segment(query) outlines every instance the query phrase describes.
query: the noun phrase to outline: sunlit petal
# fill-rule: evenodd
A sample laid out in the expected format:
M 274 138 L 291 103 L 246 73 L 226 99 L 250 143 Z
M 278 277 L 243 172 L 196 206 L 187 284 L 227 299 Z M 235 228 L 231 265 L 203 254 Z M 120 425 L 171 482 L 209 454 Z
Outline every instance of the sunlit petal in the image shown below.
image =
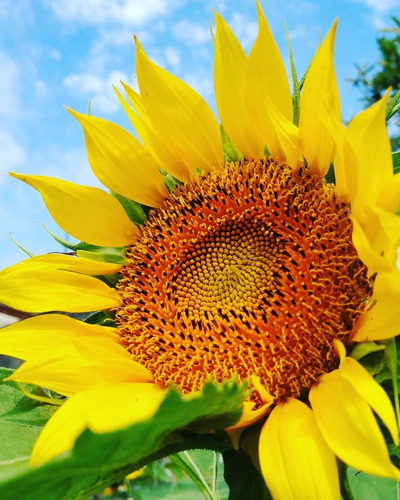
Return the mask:
M 372 411 L 369 405 L 351 383 L 342 376 L 339 371 L 336 370 L 321 377 L 319 383 L 311 389 L 309 397 L 317 422 L 323 436 L 335 454 L 348 465 L 364 472 L 383 477 L 389 477 L 400 480 L 400 473 L 391 462 L 385 442 Z
M 400 271 L 394 268 L 391 272 L 382 272 L 377 274 L 374 286 L 374 292 L 371 301 L 373 305 L 363 316 L 357 331 L 351 340 L 359 342 L 388 339 L 400 334 L 400 308 L 393 306 L 399 303 L 400 299 Z
M 399 432 L 393 407 L 389 398 L 384 390 L 366 370 L 363 366 L 354 359 L 346 356 L 344 345 L 338 342 L 341 360 L 339 368 L 340 375 L 348 381 L 364 399 L 381 419 L 390 431 L 395 444 L 399 444 Z
M 43 350 L 55 348 L 76 337 L 90 337 L 92 342 L 96 342 L 97 338 L 105 337 L 118 343 L 119 337 L 115 328 L 106 327 L 94 324 L 94 325 L 82 322 L 65 315 L 57 314 L 47 314 L 32 317 L 5 327 L 0 330 L 0 353 L 6 355 L 26 360 L 38 357 L 43 358 Z
M 215 51 L 214 62 L 214 77 L 215 97 L 219 115 L 225 130 L 232 142 L 247 159 L 258 159 L 264 156 L 264 143 L 254 130 L 254 125 L 248 114 L 245 98 L 245 80 L 247 68 L 247 57 L 243 49 L 228 25 L 220 15 L 216 14 L 216 34 L 214 46 Z
M 79 113 L 68 109 L 71 114 L 79 121 L 84 130 L 86 146 L 89 162 L 94 173 L 103 184 L 111 190 L 131 199 L 149 206 L 157 207 L 161 204 L 167 193 L 162 177 L 152 156 L 138 140 L 123 128 L 109 121 L 96 117 Z
M 109 194 L 97 188 L 80 185 L 54 178 L 36 175 L 27 175 L 12 173 L 13 177 L 20 179 L 39 191 L 50 213 L 59 226 L 72 236 L 87 243 L 100 246 L 113 246 L 117 247 L 131 244 L 136 240 L 137 228 L 130 220 L 119 202 Z
M 71 449 L 76 439 L 85 428 L 89 428 L 95 432 L 109 432 L 151 418 L 157 410 L 165 395 L 165 390 L 154 384 L 114 384 L 108 387 L 94 388 L 84 391 L 70 398 L 54 415 L 46 425 L 35 444 L 31 456 L 31 466 L 37 466 Z
M 300 156 L 297 146 L 297 129 L 292 122 L 292 104 L 290 90 L 287 76 L 283 61 L 264 15 L 258 2 L 259 34 L 250 53 L 248 61 L 245 88 L 249 116 L 248 120 L 252 123 L 253 133 L 258 135 L 261 140 L 261 144 L 266 145 L 270 154 L 275 161 L 280 162 L 286 161 L 295 167 Z
M 190 173 L 198 169 L 207 171 L 219 167 L 223 160 L 222 143 L 219 126 L 211 110 L 204 100 L 188 85 L 150 61 L 137 41 L 136 67 L 138 83 L 143 104 L 152 127 L 159 137 L 163 137 L 163 141 L 172 145 L 175 156 L 175 162 L 186 167 Z
M 29 360 L 20 366 L 7 380 L 11 380 L 33 384 L 50 389 L 66 396 L 70 396 L 78 392 L 94 386 L 102 386 L 122 382 L 142 382 L 149 383 L 153 381 L 153 376 L 146 368 L 130 359 L 130 355 L 127 351 L 112 340 L 104 337 L 95 339 L 91 337 L 76 337 L 67 340 L 63 343 L 43 351 L 42 355 Z
M 368 205 L 375 205 L 382 190 L 392 178 L 393 172 L 390 143 L 386 127 L 385 112 L 389 93 L 387 92 L 383 98 L 372 106 L 358 114 L 349 124 L 347 129 L 344 153 L 348 160 L 347 166 L 348 182 L 351 198 L 353 215 L 363 222 L 363 206 Z
M 259 445 L 259 458 L 262 473 L 271 492 L 274 500 L 340 500 L 338 473 L 335 457 L 323 438 L 316 424 L 314 414 L 304 403 L 290 397 L 286 402 L 277 406 L 269 416 L 261 431 Z
M 115 289 L 109 287 L 98 279 L 72 271 L 81 271 L 89 261 L 93 267 L 103 263 L 70 257 L 72 268 L 68 268 L 66 263 L 54 262 L 59 259 L 46 259 L 47 255 L 31 258 L 4 269 L 0 273 L 0 302 L 19 310 L 35 313 L 54 311 L 79 312 L 95 311 L 101 309 L 107 309 L 118 306 L 120 302 L 119 296 Z M 77 261 L 77 268 L 72 262 Z M 84 261 L 83 266 L 78 261 Z M 64 256 L 63 260 L 69 258 Z M 104 266 L 115 266 L 114 264 Z
M 300 103 L 299 142 L 302 152 L 312 170 L 322 176 L 326 174 L 334 155 L 335 144 L 329 128 L 324 125 L 324 117 L 327 112 L 333 115 L 334 119 L 341 121 L 340 100 L 336 79 L 333 57 L 335 36 L 337 25 L 336 21 L 314 56 L 306 77 L 301 94 Z

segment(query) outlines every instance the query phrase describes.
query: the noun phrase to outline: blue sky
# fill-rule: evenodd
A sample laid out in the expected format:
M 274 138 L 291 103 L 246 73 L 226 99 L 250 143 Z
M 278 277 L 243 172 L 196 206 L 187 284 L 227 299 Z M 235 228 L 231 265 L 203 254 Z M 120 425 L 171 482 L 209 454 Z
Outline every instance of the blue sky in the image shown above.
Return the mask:
M 15 263 L 26 256 L 11 242 L 10 233 L 23 246 L 36 255 L 61 249 L 37 222 L 41 222 L 60 237 L 64 237 L 63 231 L 51 220 L 37 192 L 7 175 L 7 171 L 55 176 L 82 184 L 100 186 L 88 166 L 81 127 L 62 106 L 66 105 L 80 112 L 86 112 L 91 99 L 91 113 L 116 122 L 130 130 L 130 126 L 120 107 L 111 86 L 122 80 L 136 88 L 133 37 L 134 32 L 151 58 L 192 85 L 215 110 L 212 77 L 213 49 L 210 32 L 214 8 L 225 17 L 248 52 L 257 32 L 255 0 L 0 0 L 0 268 Z M 347 120 L 362 108 L 360 93 L 346 80 L 356 74 L 354 63 L 373 63 L 379 58 L 375 40 L 378 29 L 391 24 L 390 15 L 400 16 L 399 0 L 260 0 L 284 59 L 288 60 L 285 36 L 284 21 L 288 24 L 295 59 L 299 75 L 305 70 L 318 44 L 320 30 L 324 37 L 336 16 L 339 20 L 335 60 L 343 108 L 343 119 Z

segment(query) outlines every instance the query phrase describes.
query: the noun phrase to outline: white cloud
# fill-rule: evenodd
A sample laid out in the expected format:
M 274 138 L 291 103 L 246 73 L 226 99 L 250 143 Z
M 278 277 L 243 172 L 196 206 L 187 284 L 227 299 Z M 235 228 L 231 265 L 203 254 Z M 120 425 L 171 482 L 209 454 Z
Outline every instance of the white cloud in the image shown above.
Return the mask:
M 189 85 L 207 101 L 210 101 L 210 99 L 213 94 L 213 79 L 209 76 L 204 76 L 200 74 L 189 74 L 185 76 L 184 81 Z
M 367 6 L 371 8 L 375 11 L 379 13 L 384 13 L 390 10 L 391 9 L 398 8 L 399 6 L 399 1 L 397 0 L 355 0 L 361 3 L 363 3 Z
M 141 26 L 153 19 L 160 16 L 165 16 L 181 4 L 181 0 L 169 0 L 168 2 L 164 0 L 57 0 L 42 0 L 45 5 L 51 8 L 60 19 L 67 21 L 81 22 L 93 25 L 109 24 L 112 23 L 125 24 L 131 26 Z
M 22 111 L 22 108 L 19 95 L 19 91 L 21 74 L 20 68 L 14 60 L 8 57 L 6 53 L 0 51 L 0 66 L 1 70 L 0 87 L 0 118 L 15 119 L 19 118 Z
M 120 27 L 117 29 L 102 29 L 97 37 L 94 41 L 92 48 L 92 52 L 95 54 L 102 53 L 106 47 L 120 47 L 126 45 L 130 45 L 134 48 L 134 33 L 142 44 L 152 42 L 152 37 L 150 33 L 144 30 L 134 31 L 129 27 Z
M 63 85 L 76 94 L 80 94 L 84 99 L 91 100 L 91 104 L 92 110 L 99 111 L 108 114 L 112 114 L 116 112 L 120 109 L 120 104 L 112 86 L 118 86 L 121 80 L 131 86 L 137 88 L 136 80 L 129 78 L 125 73 L 115 70 L 110 72 L 106 78 L 101 78 L 93 74 L 85 73 L 78 73 L 67 76 L 63 81 Z
M 165 50 L 165 56 L 167 61 L 171 66 L 176 67 L 179 65 L 181 58 L 180 52 L 174 47 L 172 46 L 168 46 Z
M 189 45 L 193 45 L 206 43 L 211 41 L 211 36 L 210 29 L 202 24 L 198 24 L 187 20 L 182 20 L 173 26 L 172 33 L 174 37 L 178 40 L 184 41 Z
M 234 33 L 244 48 L 249 48 L 253 44 L 258 33 L 258 23 L 247 18 L 247 16 L 238 13 L 234 13 L 231 17 L 228 23 Z
M 8 171 L 12 170 L 21 165 L 26 161 L 26 154 L 24 149 L 6 129 L 0 129 L 0 183 L 3 182 Z
M 395 9 L 399 7 L 399 0 L 352 0 L 356 2 L 361 3 L 370 8 L 372 12 L 367 18 L 376 29 L 380 29 L 384 27 L 388 23 L 384 20 L 385 15 L 389 14 L 391 9 Z

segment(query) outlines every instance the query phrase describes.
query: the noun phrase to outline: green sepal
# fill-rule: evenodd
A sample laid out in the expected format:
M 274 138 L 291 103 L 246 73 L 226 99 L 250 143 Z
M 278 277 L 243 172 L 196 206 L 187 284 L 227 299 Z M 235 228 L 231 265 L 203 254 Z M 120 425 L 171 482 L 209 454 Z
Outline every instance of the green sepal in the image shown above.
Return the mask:
M 326 182 L 332 184 L 336 184 L 336 182 L 334 166 L 333 162 L 331 162 L 327 174 L 326 172 L 325 178 Z
M 287 42 L 288 46 L 290 63 L 291 69 L 293 88 L 292 98 L 293 112 L 293 121 L 294 125 L 298 126 L 300 118 L 300 87 L 295 66 L 291 45 L 289 36 L 288 27 L 285 21 L 285 26 Z
M 87 245 L 92 248 L 87 250 L 81 249 L 77 250 L 75 254 L 79 257 L 96 261 L 126 265 L 126 262 L 123 256 L 123 248 L 103 247 L 94 247 Z
M 233 145 L 224 128 L 221 123 L 220 128 L 224 156 L 227 162 L 237 162 L 243 158 L 242 153 Z
M 40 404 L 32 399 L 25 396 L 21 391 L 16 383 L 11 381 L 7 382 L 2 381 L 11 375 L 13 370 L 5 368 L 0 368 L 0 483 L 15 475 L 20 475 L 28 470 L 28 463 L 31 450 L 41 430 L 49 418 L 53 415 L 58 406 Z M 37 388 L 32 387 L 32 390 L 37 390 Z
M 91 324 L 95 324 L 99 325 L 112 327 L 116 327 L 115 318 L 115 317 L 114 313 L 107 310 L 106 311 L 100 310 L 102 311 L 97 311 L 93 313 L 91 313 L 86 317 L 82 320 L 86 323 Z
M 375 344 L 377 343 L 370 341 L 372 342 L 365 342 L 357 343 L 353 349 L 350 354 L 350 358 L 351 357 L 358 361 L 359 360 L 368 355 L 375 352 L 382 351 L 385 349 L 385 346 L 381 344 Z
M 169 192 L 174 191 L 180 184 L 180 182 L 171 175 L 165 173 L 164 178 L 164 184 Z
M 126 263 L 123 256 L 124 247 L 102 247 L 89 244 L 84 242 L 72 243 L 58 237 L 48 229 L 45 225 L 41 224 L 46 231 L 63 247 L 73 251 L 80 257 L 103 262 L 114 263 L 123 265 Z
M 206 421 L 215 422 L 217 414 L 219 423 L 225 427 L 235 424 L 241 415 L 241 406 L 247 390 L 232 380 L 219 384 L 209 382 L 196 397 L 183 396 L 173 389 L 169 391 L 160 407 L 154 416 L 146 421 L 113 432 L 97 434 L 87 429 L 77 438 L 73 450 L 41 466 L 15 475 L 0 484 L 0 499 L 5 500 L 15 500 L 15 498 L 27 498 L 34 500 L 84 499 L 113 483 L 122 481 L 126 475 L 157 459 L 186 449 L 203 448 L 224 451 L 231 447 L 230 441 L 224 432 L 221 436 L 210 432 L 214 429 L 209 426 L 209 433 L 202 435 L 185 430 L 190 426 L 194 431 L 197 427 L 203 432 L 206 427 Z
M 123 207 L 129 218 L 133 222 L 138 226 L 142 225 L 146 219 L 149 208 L 145 208 L 139 203 L 135 201 L 114 192 L 110 193 L 116 198 Z

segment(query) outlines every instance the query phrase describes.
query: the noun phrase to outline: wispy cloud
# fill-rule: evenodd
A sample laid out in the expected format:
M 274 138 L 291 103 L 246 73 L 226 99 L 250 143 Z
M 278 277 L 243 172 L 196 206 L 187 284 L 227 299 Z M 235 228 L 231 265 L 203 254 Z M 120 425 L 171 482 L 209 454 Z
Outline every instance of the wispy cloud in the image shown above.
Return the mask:
M 27 157 L 26 153 L 24 149 L 11 134 L 11 133 L 4 129 L 0 129 L 0 184 L 2 184 L 7 177 L 7 172 L 16 168 L 22 165 L 26 162 Z
M 181 20 L 173 26 L 172 33 L 174 37 L 178 40 L 183 41 L 190 46 L 205 43 L 211 41 L 211 34 L 209 28 L 203 24 L 197 23 L 187 20 Z
M 44 5 L 50 7 L 56 15 L 56 16 L 65 21 L 72 21 L 94 25 L 98 25 L 115 23 L 132 26 L 141 26 L 153 19 L 157 17 L 166 15 L 183 3 L 182 0 L 170 0 L 167 2 L 164 0 L 99 0 L 43 0 Z
M 1 70 L 0 87 L 0 119 L 2 118 L 15 120 L 19 118 L 22 111 L 22 107 L 19 95 L 21 72 L 19 65 L 10 57 L 4 52 L 0 51 L 0 66 Z
M 361 3 L 368 7 L 372 10 L 372 15 L 367 16 L 370 21 L 374 26 L 376 28 L 380 28 L 384 27 L 385 23 L 384 17 L 390 10 L 395 9 L 399 7 L 399 0 L 352 0 Z
M 87 73 L 77 73 L 69 75 L 63 79 L 63 85 L 68 89 L 73 92 L 75 96 L 79 95 L 84 99 L 90 100 L 92 108 L 97 112 L 99 111 L 106 114 L 112 114 L 120 110 L 119 102 L 111 85 L 117 86 L 121 80 L 130 85 L 136 88 L 136 81 L 128 77 L 125 73 L 115 70 L 110 72 L 106 78 L 102 78 L 93 74 Z
M 229 24 L 231 28 L 244 48 L 250 48 L 256 37 L 258 33 L 258 23 L 253 20 L 248 18 L 246 15 L 238 13 L 234 13 L 229 20 Z

